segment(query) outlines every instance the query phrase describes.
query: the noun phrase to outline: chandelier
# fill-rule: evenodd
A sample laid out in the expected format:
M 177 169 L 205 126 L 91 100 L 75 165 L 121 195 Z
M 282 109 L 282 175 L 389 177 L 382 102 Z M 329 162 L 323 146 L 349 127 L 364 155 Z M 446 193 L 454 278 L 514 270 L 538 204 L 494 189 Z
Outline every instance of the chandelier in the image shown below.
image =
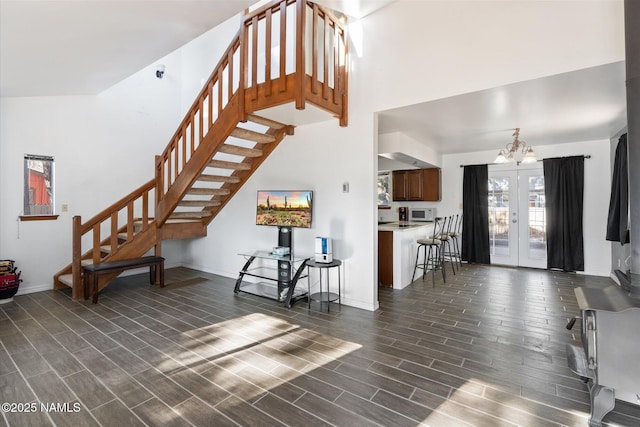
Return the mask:
M 516 163 L 515 155 L 520 150 L 522 154 L 522 163 L 535 163 L 537 159 L 533 151 L 532 147 L 527 145 L 524 141 L 519 140 L 519 136 L 520 128 L 516 128 L 513 134 L 514 138 L 513 142 L 507 144 L 505 148 L 500 150 L 498 155 L 494 161 L 494 163 Z

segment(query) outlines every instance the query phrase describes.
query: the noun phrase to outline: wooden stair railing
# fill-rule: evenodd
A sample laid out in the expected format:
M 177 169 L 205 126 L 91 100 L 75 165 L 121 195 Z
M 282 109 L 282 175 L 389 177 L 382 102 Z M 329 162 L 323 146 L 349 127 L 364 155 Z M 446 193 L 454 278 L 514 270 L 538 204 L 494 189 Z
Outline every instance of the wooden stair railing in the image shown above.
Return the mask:
M 156 158 L 157 200 L 156 218 L 159 226 L 164 224 L 216 153 L 224 153 L 261 158 L 260 146 L 261 140 L 256 140 L 256 146 L 248 148 L 227 145 L 225 141 L 230 136 L 251 140 L 250 130 L 236 127 L 239 122 L 246 122 L 253 112 L 293 101 L 299 109 L 304 108 L 307 101 L 336 115 L 344 127 L 347 123 L 347 34 L 332 13 L 314 3 L 304 0 L 276 0 L 244 16 L 240 32 L 236 35 L 176 131 L 164 152 Z M 276 141 L 282 125 L 266 124 Z M 294 44 L 287 39 L 288 27 L 295 30 Z M 306 45 L 311 46 L 311 62 L 307 61 Z M 202 213 L 208 224 L 214 216 Z M 285 133 L 290 134 L 293 128 L 287 128 Z M 272 58 L 268 62 L 261 58 Z
M 81 216 L 73 216 L 72 249 L 72 263 L 54 275 L 54 284 L 56 289 L 62 288 L 68 284 L 61 276 L 72 274 L 72 298 L 82 298 L 81 275 L 81 263 L 85 260 L 95 263 L 114 257 L 119 250 L 124 248 L 123 242 L 127 242 L 126 256 L 139 256 L 156 244 L 155 233 L 156 229 L 152 211 L 155 186 L 155 179 L 146 183 L 95 216 L 82 225 Z M 82 254 L 82 237 L 91 231 L 91 249 Z M 103 228 L 109 230 L 109 235 L 106 239 L 101 238 Z M 135 240 L 138 240 L 136 245 L 132 245 Z
M 308 102 L 338 117 L 341 126 L 347 126 L 347 77 L 348 45 L 346 31 L 332 12 L 307 0 L 275 0 L 253 11 L 244 13 L 240 28 L 164 150 L 155 160 L 155 178 L 83 224 L 80 217 L 74 217 L 72 263 L 54 276 L 55 288 L 72 285 L 74 298 L 81 298 L 81 264 L 140 256 L 154 247 L 159 257 L 161 239 L 192 237 L 206 235 L 206 227 L 285 136 L 293 134 L 293 127 L 256 115 L 257 111 L 291 102 L 299 109 L 303 109 Z M 91 249 L 82 254 L 83 235 L 93 232 Z M 100 280 L 100 289 L 116 276 Z M 109 232 L 106 238 L 100 237 L 106 228 Z M 142 204 L 136 211 L 133 204 Z

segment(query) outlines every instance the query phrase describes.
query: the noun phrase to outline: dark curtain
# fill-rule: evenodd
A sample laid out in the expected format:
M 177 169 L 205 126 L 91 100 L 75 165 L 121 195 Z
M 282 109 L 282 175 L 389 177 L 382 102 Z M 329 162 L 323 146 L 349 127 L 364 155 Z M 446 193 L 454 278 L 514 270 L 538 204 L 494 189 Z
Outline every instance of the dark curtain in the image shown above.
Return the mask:
M 488 221 L 488 170 L 487 165 L 464 166 L 463 187 L 463 219 L 462 242 L 462 260 L 472 263 L 490 264 L 490 253 Z
M 575 156 L 571 157 L 544 159 L 543 164 L 545 184 L 547 251 L 547 268 L 553 268 L 565 271 L 584 271 L 583 222 L 584 156 Z
M 627 152 L 627 134 L 623 134 L 619 139 L 616 150 L 612 180 L 611 192 L 607 226 L 606 240 L 611 241 L 618 241 L 623 245 L 629 242 L 628 217 L 629 196 L 628 191 L 628 175 Z

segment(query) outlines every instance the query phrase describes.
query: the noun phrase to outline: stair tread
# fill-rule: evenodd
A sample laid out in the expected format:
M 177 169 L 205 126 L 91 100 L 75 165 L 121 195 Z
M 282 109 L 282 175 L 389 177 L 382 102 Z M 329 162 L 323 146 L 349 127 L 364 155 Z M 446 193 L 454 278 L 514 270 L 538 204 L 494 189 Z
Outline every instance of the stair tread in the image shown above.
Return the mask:
M 259 149 L 249 148 L 239 146 L 230 144 L 224 144 L 218 148 L 218 152 L 246 157 L 259 157 L 263 155 L 263 151 Z
M 66 275 L 61 275 L 58 277 L 58 281 L 63 284 L 69 287 L 73 287 L 72 274 L 64 274 Z
M 251 114 L 246 117 L 249 121 L 275 129 L 281 129 L 287 126 L 289 126 L 288 125 L 269 119 L 264 117 Z
M 230 135 L 237 138 L 252 141 L 263 144 L 275 142 L 276 138 L 270 135 L 266 135 L 266 134 L 247 129 L 236 127 L 231 133 Z
M 198 195 L 219 195 L 221 196 L 230 194 L 230 190 L 226 189 L 218 188 L 208 188 L 196 187 L 192 187 L 192 188 L 188 190 L 187 194 Z
M 217 200 L 183 200 L 178 203 L 178 206 L 188 206 L 193 207 L 197 206 L 204 207 L 211 207 L 218 206 L 222 203 L 221 202 Z
M 197 179 L 197 181 L 217 182 L 238 183 L 241 181 L 240 177 L 231 175 L 230 176 L 220 175 L 205 174 L 201 174 Z
M 250 170 L 251 166 L 248 164 L 235 162 L 225 161 L 213 159 L 209 162 L 207 166 L 210 167 L 225 169 L 242 170 Z
M 170 219 L 183 218 L 202 218 L 207 217 L 212 215 L 213 214 L 209 211 L 198 211 L 194 212 L 176 212 L 172 213 L 169 217 Z

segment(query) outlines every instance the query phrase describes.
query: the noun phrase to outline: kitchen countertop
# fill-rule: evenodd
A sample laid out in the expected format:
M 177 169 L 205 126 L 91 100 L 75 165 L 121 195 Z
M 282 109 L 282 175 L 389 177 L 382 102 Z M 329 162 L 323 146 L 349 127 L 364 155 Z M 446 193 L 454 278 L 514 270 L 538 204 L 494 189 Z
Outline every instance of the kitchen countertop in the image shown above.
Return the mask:
M 378 231 L 404 231 L 414 229 L 419 227 L 423 227 L 432 225 L 432 222 L 422 222 L 410 221 L 402 222 L 396 221 L 394 222 L 383 222 L 378 224 Z

